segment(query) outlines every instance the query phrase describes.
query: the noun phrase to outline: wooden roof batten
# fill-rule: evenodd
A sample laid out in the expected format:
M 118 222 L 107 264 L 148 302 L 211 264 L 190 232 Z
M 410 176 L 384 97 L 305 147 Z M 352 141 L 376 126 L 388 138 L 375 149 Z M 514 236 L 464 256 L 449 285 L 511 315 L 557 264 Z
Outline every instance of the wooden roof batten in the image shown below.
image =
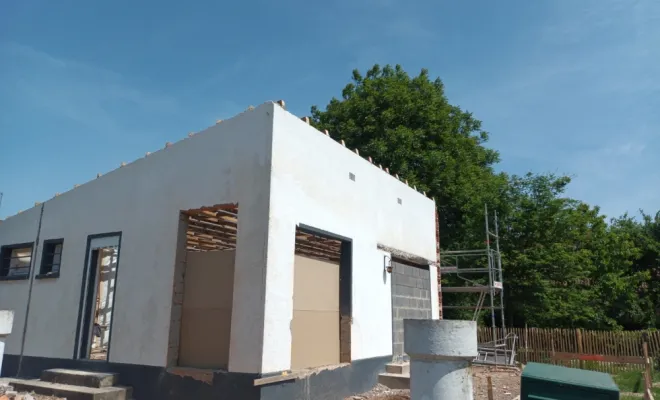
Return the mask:
M 341 256 L 341 242 L 335 239 L 331 239 L 315 235 L 301 230 L 297 227 L 295 237 L 295 254 L 306 257 L 317 259 L 324 261 L 329 261 L 335 263 L 339 263 Z
M 186 242 L 188 251 L 219 251 L 235 249 L 237 245 L 238 227 L 238 204 L 223 204 L 222 205 L 208 206 L 182 211 L 187 218 Z M 295 254 L 307 257 L 338 263 L 340 259 L 341 245 L 340 241 L 317 236 L 297 229 L 295 239 Z
M 223 204 L 221 205 L 209 206 L 182 211 L 182 214 L 186 215 L 188 219 L 188 224 L 186 234 L 187 249 L 190 251 L 218 251 L 235 249 L 237 244 L 238 220 L 238 208 L 237 204 Z

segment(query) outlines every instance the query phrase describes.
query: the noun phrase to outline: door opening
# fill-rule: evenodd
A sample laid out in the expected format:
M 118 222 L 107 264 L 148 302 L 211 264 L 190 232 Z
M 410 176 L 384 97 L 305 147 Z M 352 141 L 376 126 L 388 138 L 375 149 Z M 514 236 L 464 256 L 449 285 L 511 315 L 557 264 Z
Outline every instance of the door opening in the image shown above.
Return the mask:
M 111 333 L 120 245 L 120 234 L 114 234 L 101 237 L 91 237 L 88 241 L 87 263 L 83 280 L 81 297 L 80 322 L 78 336 L 78 358 L 96 360 L 108 361 L 110 347 Z

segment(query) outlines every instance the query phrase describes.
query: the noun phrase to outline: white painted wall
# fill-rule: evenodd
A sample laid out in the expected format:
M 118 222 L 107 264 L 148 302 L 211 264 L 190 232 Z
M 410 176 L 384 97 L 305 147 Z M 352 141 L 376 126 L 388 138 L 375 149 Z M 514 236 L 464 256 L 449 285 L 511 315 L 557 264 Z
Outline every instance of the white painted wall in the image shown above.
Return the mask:
M 384 252 L 377 248 L 378 243 L 432 260 L 436 259 L 434 202 L 270 102 L 114 171 L 45 203 L 40 241 L 64 237 L 60 278 L 35 280 L 24 354 L 44 357 L 71 358 L 73 353 L 86 248 L 88 235 L 122 231 L 109 361 L 114 362 L 162 366 L 166 364 L 179 210 L 232 202 L 240 203 L 229 368 L 233 372 L 275 372 L 291 368 L 291 322 L 293 310 L 293 267 L 296 224 L 302 223 L 353 239 L 353 300 L 352 359 L 392 355 L 390 276 L 384 272 Z M 29 281 L 0 281 L 0 309 L 15 310 L 14 330 L 7 342 L 7 354 L 19 354 Z M 38 206 L 0 223 L 0 245 L 35 241 L 39 219 Z M 40 266 L 42 243 L 39 247 L 33 272 Z M 355 174 L 356 181 L 349 180 L 349 173 Z
M 434 202 L 362 158 L 283 109 L 275 108 L 273 135 L 273 151 L 268 242 L 266 301 L 263 365 L 264 373 L 289 369 L 290 364 L 291 344 L 290 322 L 292 315 L 294 236 L 296 224 L 301 223 L 353 239 L 353 305 L 352 356 L 353 360 L 392 354 L 391 287 L 388 274 L 383 274 L 383 252 L 377 249 L 378 242 L 431 260 L 435 260 L 435 207 Z M 349 173 L 355 174 L 356 181 L 349 180 Z
M 14 310 L 14 316 L 12 334 L 7 337 L 5 344 L 5 354 L 18 354 L 20 350 L 23 328 L 25 321 L 29 284 L 28 280 L 21 280 L 17 281 L 0 281 L 0 309 L 10 310 Z M 0 222 L 0 246 L 4 245 L 22 243 L 33 242 L 36 240 L 41 206 L 34 207 L 15 216 Z M 35 258 L 34 249 L 33 251 L 33 259 Z
M 109 359 L 113 362 L 165 366 L 166 362 L 179 210 L 232 202 L 240 203 L 234 298 L 233 320 L 239 327 L 239 334 L 232 336 L 233 351 L 241 357 L 234 365 L 239 370 L 253 372 L 260 370 L 263 323 L 263 298 L 258 295 L 264 286 L 265 251 L 267 238 L 272 120 L 274 104 L 265 104 L 255 109 L 234 117 L 180 142 L 120 168 L 45 203 L 41 240 L 64 238 L 60 278 L 35 280 L 24 354 L 45 357 L 71 358 L 73 354 L 84 261 L 88 235 L 120 231 L 122 235 Z M 29 281 L 0 281 L 0 309 L 15 310 L 14 331 L 7 341 L 6 354 L 19 354 Z M 40 209 L 36 207 L 0 223 L 0 245 L 35 241 Z M 34 269 L 38 271 L 41 255 L 41 245 L 36 256 L 38 262 Z
M 430 274 L 430 280 L 431 302 L 431 311 L 432 319 L 439 319 L 439 314 L 440 310 L 439 305 L 439 299 L 438 274 L 438 270 L 436 266 L 429 266 Z

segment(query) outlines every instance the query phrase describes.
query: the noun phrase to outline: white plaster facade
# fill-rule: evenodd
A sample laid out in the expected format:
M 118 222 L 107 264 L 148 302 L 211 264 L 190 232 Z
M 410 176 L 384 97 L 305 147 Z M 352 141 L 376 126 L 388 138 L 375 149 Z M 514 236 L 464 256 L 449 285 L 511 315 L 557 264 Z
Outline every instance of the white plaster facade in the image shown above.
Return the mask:
M 392 354 L 390 276 L 384 272 L 384 252 L 376 247 L 381 244 L 434 261 L 436 256 L 435 205 L 433 201 L 273 103 L 266 103 L 45 202 L 37 250 L 33 255 L 32 274 L 38 273 L 44 240 L 64 238 L 60 278 L 34 280 L 24 350 L 26 356 L 73 358 L 83 272 L 88 235 L 122 232 L 109 362 L 166 366 L 179 211 L 214 204 L 239 203 L 238 242 L 235 267 L 229 371 L 270 373 L 290 368 L 294 243 L 296 224 L 304 224 L 353 239 L 353 319 L 351 348 L 353 360 Z M 20 354 L 30 281 L 0 281 L 0 309 L 15 310 L 14 328 L 6 343 L 5 354 Z M 42 206 L 38 206 L 0 222 L 0 246 L 36 241 Z M 434 315 L 438 316 L 437 287 L 432 288 Z M 431 284 L 437 284 L 436 269 L 431 267 Z

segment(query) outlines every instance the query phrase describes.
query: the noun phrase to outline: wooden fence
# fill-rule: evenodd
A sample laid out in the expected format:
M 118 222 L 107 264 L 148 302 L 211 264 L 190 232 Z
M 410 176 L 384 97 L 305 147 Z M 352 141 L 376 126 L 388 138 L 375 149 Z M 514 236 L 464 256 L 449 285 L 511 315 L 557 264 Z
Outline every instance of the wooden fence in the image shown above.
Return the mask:
M 511 333 L 517 336 L 516 343 L 517 361 L 524 363 L 531 362 L 550 363 L 595 370 L 606 372 L 617 372 L 623 370 L 644 370 L 644 355 L 643 344 L 646 340 L 648 351 L 648 356 L 657 363 L 660 358 L 660 331 L 595 331 L 572 329 L 507 328 L 506 332 L 509 336 L 508 343 L 512 343 Z M 478 336 L 479 343 L 493 341 L 493 329 L 488 327 L 479 327 Z M 501 339 L 505 336 L 502 328 L 495 328 L 496 339 Z M 573 357 L 578 355 L 583 355 L 583 357 Z

